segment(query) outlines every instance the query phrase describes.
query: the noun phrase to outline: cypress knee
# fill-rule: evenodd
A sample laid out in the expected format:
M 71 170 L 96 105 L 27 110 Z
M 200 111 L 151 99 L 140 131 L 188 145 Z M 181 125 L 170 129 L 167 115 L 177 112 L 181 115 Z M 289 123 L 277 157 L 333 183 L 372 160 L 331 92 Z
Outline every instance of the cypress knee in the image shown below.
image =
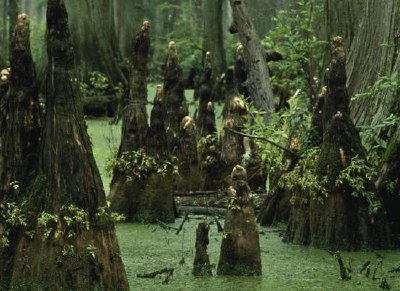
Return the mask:
M 207 253 L 207 247 L 209 243 L 209 225 L 204 222 L 199 223 L 196 231 L 195 256 L 193 269 L 192 274 L 195 276 L 211 276 L 212 274 L 210 262 L 209 257 Z
M 238 165 L 234 167 L 231 175 L 232 185 L 229 189 L 228 193 L 229 203 L 228 209 L 225 217 L 224 234 L 222 242 L 219 262 L 217 271 L 218 275 L 261 275 L 262 270 L 259 241 L 259 231 L 255 221 L 253 206 L 249 198 L 250 189 L 247 183 L 247 171 L 242 167 Z
M 128 284 L 117 241 L 113 223 L 106 219 L 108 211 L 100 174 L 95 162 L 83 117 L 83 112 L 75 74 L 73 48 L 68 23 L 68 16 L 63 0 L 49 0 L 47 7 L 47 35 L 48 71 L 46 79 L 46 113 L 39 167 L 39 178 L 33 188 L 37 190 L 30 201 L 37 223 L 32 225 L 33 237 L 23 236 L 18 243 L 11 278 L 11 288 L 18 289 L 22 286 L 37 286 L 41 289 L 54 290 L 70 289 L 79 290 L 128 290 Z M 43 221 L 43 216 L 52 218 Z

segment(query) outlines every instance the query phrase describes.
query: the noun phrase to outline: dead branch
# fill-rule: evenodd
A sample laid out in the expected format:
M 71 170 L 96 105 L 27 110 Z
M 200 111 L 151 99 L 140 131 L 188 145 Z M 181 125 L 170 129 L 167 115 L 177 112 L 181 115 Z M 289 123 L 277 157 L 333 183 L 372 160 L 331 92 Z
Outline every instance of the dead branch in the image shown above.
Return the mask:
M 297 158 L 300 158 L 300 156 L 296 153 L 291 150 L 272 141 L 264 137 L 255 135 L 247 134 L 227 127 L 224 127 L 223 129 L 244 137 L 248 137 L 250 138 L 262 140 L 267 142 L 275 146 L 288 153 Z
M 189 217 L 189 213 L 186 213 L 184 218 L 182 222 L 176 232 L 176 236 L 177 235 L 182 231 L 184 223 L 187 221 Z
M 177 232 L 178 228 L 170 226 L 161 221 L 157 219 L 156 221 L 160 226 L 161 227 L 166 230 L 176 230 Z
M 158 275 L 165 273 L 169 274 L 174 272 L 174 268 L 164 268 L 162 269 L 154 272 L 139 274 L 137 274 L 137 278 L 154 278 Z
M 351 279 L 351 275 L 348 272 L 348 271 L 345 266 L 343 260 L 339 251 L 334 252 L 332 251 L 328 251 L 337 261 L 339 265 L 340 271 L 340 276 L 342 280 L 347 280 Z

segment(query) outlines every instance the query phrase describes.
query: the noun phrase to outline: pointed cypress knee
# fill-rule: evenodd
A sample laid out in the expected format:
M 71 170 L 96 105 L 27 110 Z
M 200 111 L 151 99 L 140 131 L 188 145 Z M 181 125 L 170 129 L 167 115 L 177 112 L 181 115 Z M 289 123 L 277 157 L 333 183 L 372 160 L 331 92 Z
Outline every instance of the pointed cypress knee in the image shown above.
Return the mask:
M 228 193 L 229 203 L 228 209 L 225 217 L 224 232 L 217 272 L 218 275 L 261 275 L 262 270 L 259 240 L 259 231 L 255 221 L 253 206 L 249 196 L 250 189 L 247 183 L 247 171 L 242 167 L 238 165 L 234 167 L 231 175 L 232 183 Z
M 36 191 L 30 202 L 30 207 L 34 213 L 31 227 L 34 231 L 33 237 L 25 236 L 20 239 L 17 248 L 11 278 L 11 288 L 17 289 L 30 287 L 48 290 L 62 290 L 66 289 L 83 290 L 128 290 L 128 284 L 116 237 L 114 225 L 107 217 L 108 210 L 100 175 L 93 156 L 90 140 L 86 130 L 75 73 L 72 42 L 68 25 L 68 17 L 64 2 L 60 0 L 49 0 L 47 7 L 47 35 L 48 71 L 46 79 L 46 115 L 39 166 L 39 177 L 32 189 Z M 52 218 L 45 223 L 37 218 L 45 214 Z
M 207 247 L 209 243 L 209 225 L 204 222 L 200 222 L 196 230 L 195 256 L 192 274 L 195 276 L 211 276 L 212 274 L 210 262 L 209 257 L 207 253 Z
M 150 24 L 148 21 L 144 21 L 142 26 L 134 39 L 133 50 L 131 58 L 131 63 L 129 83 L 129 94 L 122 112 L 122 127 L 121 142 L 116 159 L 119 160 L 127 156 L 129 157 L 131 153 L 145 148 L 147 144 L 148 130 L 148 117 L 146 109 L 147 101 L 147 80 L 148 72 L 147 65 L 150 47 L 150 38 L 149 34 Z M 128 220 L 135 220 L 136 214 L 139 210 L 138 202 L 140 199 L 140 190 L 143 185 L 142 181 L 135 181 L 128 178 L 134 174 L 127 172 L 125 168 L 116 166 L 113 172 L 113 177 L 111 182 L 109 199 L 111 203 L 110 210 L 124 214 Z

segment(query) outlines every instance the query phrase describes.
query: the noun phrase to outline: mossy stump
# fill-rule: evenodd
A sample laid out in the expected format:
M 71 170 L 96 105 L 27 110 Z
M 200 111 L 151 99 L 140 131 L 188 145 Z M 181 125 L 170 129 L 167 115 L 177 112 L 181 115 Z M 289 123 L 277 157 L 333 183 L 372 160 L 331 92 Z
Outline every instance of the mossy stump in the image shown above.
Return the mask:
M 226 275 L 257 276 L 261 275 L 262 270 L 259 240 L 259 231 L 255 221 L 253 206 L 249 196 L 250 189 L 247 183 L 247 175 L 246 171 L 243 167 L 236 165 L 231 173 L 232 185 L 229 189 L 228 195 L 230 202 L 225 218 L 224 231 L 221 247 L 220 255 L 217 272 L 218 275 Z

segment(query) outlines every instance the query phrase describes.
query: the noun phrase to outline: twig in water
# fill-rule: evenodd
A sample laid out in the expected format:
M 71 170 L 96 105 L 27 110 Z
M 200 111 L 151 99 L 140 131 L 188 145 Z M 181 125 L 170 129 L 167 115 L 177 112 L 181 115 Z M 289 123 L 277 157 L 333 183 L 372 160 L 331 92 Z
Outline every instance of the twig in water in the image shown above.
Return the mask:
M 156 222 L 157 220 L 157 222 L 163 229 L 168 230 L 178 230 L 178 228 L 170 226 L 161 221 L 157 219 Z
M 182 222 L 176 232 L 176 236 L 177 235 L 182 231 L 184 223 L 187 221 L 189 217 L 189 213 L 186 213 L 184 218 Z
M 332 251 L 328 251 L 337 261 L 339 265 L 340 271 L 340 276 L 342 280 L 347 280 L 351 279 L 351 275 L 349 274 L 347 269 L 346 268 L 344 264 L 343 259 L 342 259 L 339 251 L 334 252 Z

